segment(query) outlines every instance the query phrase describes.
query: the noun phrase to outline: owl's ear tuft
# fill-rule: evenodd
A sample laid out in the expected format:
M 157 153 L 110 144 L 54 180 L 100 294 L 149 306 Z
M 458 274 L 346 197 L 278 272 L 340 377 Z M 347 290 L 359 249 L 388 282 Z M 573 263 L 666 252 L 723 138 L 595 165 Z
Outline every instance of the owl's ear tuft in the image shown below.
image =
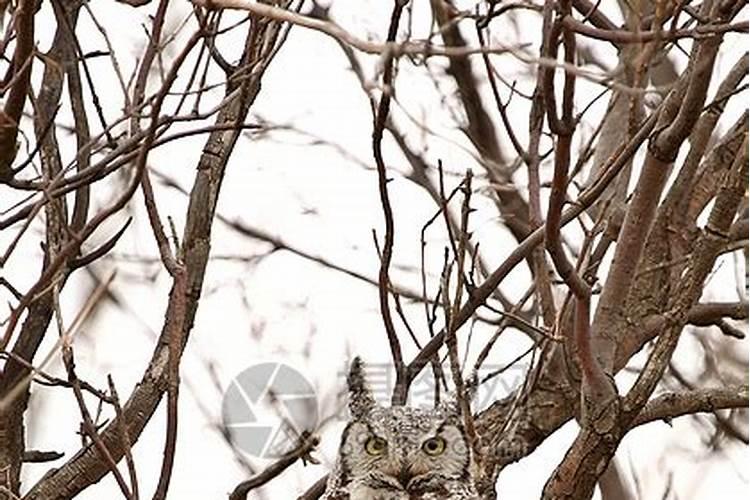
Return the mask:
M 371 390 L 366 382 L 364 371 L 364 364 L 360 357 L 355 357 L 352 362 L 347 380 L 349 395 L 349 407 L 350 413 L 353 419 L 363 419 L 375 406 L 375 400 Z

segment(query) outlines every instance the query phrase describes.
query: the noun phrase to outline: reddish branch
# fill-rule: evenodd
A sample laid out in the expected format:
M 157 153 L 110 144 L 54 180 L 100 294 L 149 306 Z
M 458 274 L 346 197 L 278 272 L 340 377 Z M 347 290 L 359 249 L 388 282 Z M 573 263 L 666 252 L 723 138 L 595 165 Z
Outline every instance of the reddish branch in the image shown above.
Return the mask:
M 543 498 L 567 499 L 590 497 L 599 474 L 606 466 L 633 419 L 653 392 L 676 345 L 677 339 L 687 320 L 687 312 L 699 298 L 703 285 L 730 227 L 747 182 L 746 139 L 740 157 L 736 159 L 724 186 L 719 193 L 707 229 L 695 246 L 688 269 L 675 289 L 679 291 L 669 302 L 665 315 L 666 326 L 638 379 L 619 407 L 610 410 L 600 416 L 610 425 L 589 429 L 584 427 L 545 487 Z M 607 373 L 614 374 L 615 353 L 619 343 L 617 324 L 624 321 L 626 300 L 643 254 L 648 234 L 654 220 L 659 200 L 666 181 L 669 164 L 674 161 L 680 146 L 692 130 L 702 110 L 721 36 L 715 35 L 700 40 L 693 49 L 690 68 L 666 100 L 660 113 L 660 124 L 651 139 L 644 166 L 620 233 L 614 257 L 594 321 L 595 349 L 600 355 Z M 731 2 L 718 5 L 711 13 L 716 22 L 726 22 L 732 14 L 733 6 Z M 704 3 L 704 11 L 711 6 Z
M 554 71 L 546 69 L 542 75 L 544 94 L 549 125 L 551 130 L 557 137 L 553 178 L 545 231 L 545 244 L 557 271 L 575 296 L 574 334 L 573 338 L 582 376 L 581 393 L 586 404 L 582 410 L 583 425 L 594 425 L 588 420 L 600 411 L 599 407 L 611 402 L 616 393 L 613 385 L 592 351 L 590 325 L 589 321 L 591 293 L 590 287 L 577 272 L 566 256 L 562 243 L 560 230 L 562 208 L 565 200 L 571 152 L 571 143 L 575 125 L 573 114 L 573 104 L 575 84 L 575 74 L 566 71 L 563 92 L 562 115 L 558 118 L 555 103 Z M 559 41 L 558 37 L 562 35 L 565 61 L 570 64 L 574 64 L 575 52 L 575 34 L 558 20 L 554 24 L 546 40 L 546 53 L 549 58 L 557 59 Z M 571 7 L 570 2 L 562 2 L 563 14 L 569 14 Z
M 571 143 L 575 125 L 573 118 L 573 103 L 575 83 L 575 75 L 569 72 L 565 74 L 563 94 L 562 117 L 557 116 L 554 82 L 554 71 L 546 67 L 542 74 L 543 92 L 548 120 L 552 134 L 556 135 L 554 170 L 545 230 L 545 243 L 558 273 L 578 298 L 587 298 L 590 294 L 590 288 L 577 273 L 565 254 L 560 237 L 561 215 L 566 196 L 571 150 Z M 546 56 L 556 60 L 559 43 L 560 27 L 559 21 L 553 24 L 546 40 Z M 574 64 L 575 48 L 575 39 L 571 31 L 566 29 L 563 38 L 565 61 L 570 64 Z
M 694 47 L 689 70 L 666 99 L 661 112 L 659 126 L 649 141 L 649 149 L 620 233 L 612 264 L 604 285 L 592 327 L 594 347 L 601 359 L 606 372 L 612 373 L 617 340 L 613 335 L 610 327 L 620 321 L 625 305 L 625 300 L 635 277 L 635 272 L 642 255 L 648 234 L 655 217 L 660 197 L 666 183 L 670 165 L 674 160 L 683 141 L 687 138 L 701 113 L 713 69 L 713 65 L 721 40 L 720 35 L 702 40 Z
M 685 324 L 690 306 L 696 302 L 702 292 L 704 280 L 711 270 L 746 188 L 747 182 L 747 153 L 734 162 L 731 173 L 718 195 L 708 223 L 699 240 L 688 270 L 679 284 L 679 293 L 670 303 L 670 309 L 666 315 L 666 330 L 662 332 L 644 368 L 634 386 L 623 400 L 622 411 L 616 418 L 616 424 L 604 432 L 593 432 L 584 428 L 579 434 L 545 487 L 542 499 L 569 499 L 590 498 L 598 476 L 612 457 L 621 439 L 630 428 L 655 388 L 676 346 L 679 335 Z M 714 405 L 713 400 L 704 400 L 694 406 L 703 407 Z M 674 411 L 679 414 L 679 408 Z
M 574 205 L 561 214 L 561 227 L 573 220 L 595 202 L 607 186 L 613 181 L 635 152 L 648 137 L 656 123 L 657 111 L 646 119 L 636 134 L 620 147 L 603 168 L 601 177 L 579 196 Z M 544 241 L 545 227 L 539 227 L 518 245 L 481 285 L 476 288 L 460 309 L 455 321 L 458 326 L 463 325 L 486 300 L 509 273 L 531 253 L 535 247 Z M 409 365 L 407 371 L 410 381 L 414 379 L 443 344 L 444 340 L 444 330 L 431 339 Z
M 391 261 L 394 241 L 394 223 L 387 185 L 389 181 L 385 164 L 382 153 L 382 144 L 383 132 L 387 122 L 392 94 L 394 89 L 394 58 L 387 54 L 384 66 L 382 96 L 375 112 L 372 139 L 372 149 L 377 168 L 379 194 L 385 222 L 385 234 L 381 258 L 381 264 L 379 274 L 379 289 L 380 309 L 396 372 L 396 382 L 392 397 L 393 405 L 405 404 L 408 387 L 405 383 L 405 367 L 402 356 L 400 343 L 392 319 L 389 302 L 389 269 Z M 402 0 L 395 0 L 387 36 L 387 42 L 395 42 L 401 16 L 406 3 Z

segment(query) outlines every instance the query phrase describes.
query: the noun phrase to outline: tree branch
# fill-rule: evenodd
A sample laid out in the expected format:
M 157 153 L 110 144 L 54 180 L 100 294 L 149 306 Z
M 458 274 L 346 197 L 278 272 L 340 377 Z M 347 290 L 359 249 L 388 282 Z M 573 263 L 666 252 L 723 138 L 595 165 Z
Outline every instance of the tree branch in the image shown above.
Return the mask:
M 631 428 L 658 420 L 670 420 L 677 417 L 699 413 L 707 413 L 722 409 L 747 408 L 749 403 L 748 394 L 748 385 L 701 389 L 663 394 L 649 401 L 631 423 Z

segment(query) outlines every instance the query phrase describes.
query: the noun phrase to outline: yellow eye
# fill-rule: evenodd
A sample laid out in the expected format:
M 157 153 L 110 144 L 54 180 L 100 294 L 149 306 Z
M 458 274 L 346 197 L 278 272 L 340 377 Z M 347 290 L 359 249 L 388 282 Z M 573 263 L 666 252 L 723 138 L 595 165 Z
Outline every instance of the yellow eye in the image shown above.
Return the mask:
M 424 442 L 422 446 L 422 450 L 427 454 L 431 456 L 436 456 L 441 454 L 445 451 L 446 445 L 445 440 L 441 437 L 436 437 L 428 439 Z
M 376 456 L 384 454 L 387 449 L 387 442 L 383 439 L 379 437 L 370 437 L 365 444 L 365 448 L 366 452 L 370 455 Z

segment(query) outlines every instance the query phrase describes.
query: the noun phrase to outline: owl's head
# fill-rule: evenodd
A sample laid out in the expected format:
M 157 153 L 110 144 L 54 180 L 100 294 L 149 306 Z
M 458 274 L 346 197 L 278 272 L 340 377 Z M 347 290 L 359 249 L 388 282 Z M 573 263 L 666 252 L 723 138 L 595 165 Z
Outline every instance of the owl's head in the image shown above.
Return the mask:
M 377 404 L 365 380 L 362 361 L 357 357 L 352 364 L 348 378 L 350 421 L 342 436 L 340 463 L 345 482 L 352 483 L 360 488 L 380 491 L 407 492 L 411 494 L 440 493 L 448 481 L 463 481 L 469 477 L 471 454 L 457 406 L 453 403 L 445 403 L 432 410 L 403 407 L 384 407 Z

